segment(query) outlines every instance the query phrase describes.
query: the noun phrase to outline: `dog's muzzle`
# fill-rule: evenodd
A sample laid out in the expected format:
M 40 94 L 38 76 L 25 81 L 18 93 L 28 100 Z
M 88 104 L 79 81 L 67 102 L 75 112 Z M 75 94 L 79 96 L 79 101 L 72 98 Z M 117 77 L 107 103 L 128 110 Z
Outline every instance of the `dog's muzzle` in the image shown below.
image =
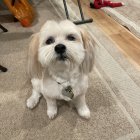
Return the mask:
M 57 53 L 59 61 L 60 60 L 65 60 L 67 58 L 66 53 L 66 46 L 62 44 L 59 44 L 55 46 L 55 52 Z

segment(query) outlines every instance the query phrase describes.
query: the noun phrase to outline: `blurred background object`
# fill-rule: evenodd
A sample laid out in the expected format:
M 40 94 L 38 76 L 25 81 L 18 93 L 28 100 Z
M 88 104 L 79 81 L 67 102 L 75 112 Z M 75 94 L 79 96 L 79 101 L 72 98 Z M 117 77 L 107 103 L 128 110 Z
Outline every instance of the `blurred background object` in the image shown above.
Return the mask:
M 28 0 L 3 0 L 5 4 L 13 15 L 19 22 L 20 20 L 21 25 L 25 27 L 31 26 L 32 23 L 35 17 L 34 10 L 31 4 Z M 5 7 L 1 1 L 0 5 L 1 3 L 2 7 Z

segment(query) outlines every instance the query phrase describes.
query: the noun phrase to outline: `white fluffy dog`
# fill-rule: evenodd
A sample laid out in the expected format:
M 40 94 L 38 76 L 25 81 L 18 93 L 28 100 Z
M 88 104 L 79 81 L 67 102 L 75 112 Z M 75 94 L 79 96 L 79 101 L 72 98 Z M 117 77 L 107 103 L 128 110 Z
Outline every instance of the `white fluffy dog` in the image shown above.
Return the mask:
M 88 86 L 88 73 L 92 70 L 94 58 L 94 42 L 91 38 L 88 33 L 68 20 L 65 20 L 58 23 L 54 21 L 48 21 L 44 24 L 39 33 L 33 35 L 29 50 L 28 67 L 29 72 L 31 76 L 31 82 L 33 87 L 32 94 L 27 101 L 27 107 L 31 109 L 35 107 L 39 101 L 39 98 L 43 95 L 46 100 L 47 104 L 47 114 L 50 119 L 53 119 L 57 114 L 57 100 L 73 101 L 79 115 L 87 119 L 90 118 L 90 111 L 87 105 L 86 106 L 85 96 Z

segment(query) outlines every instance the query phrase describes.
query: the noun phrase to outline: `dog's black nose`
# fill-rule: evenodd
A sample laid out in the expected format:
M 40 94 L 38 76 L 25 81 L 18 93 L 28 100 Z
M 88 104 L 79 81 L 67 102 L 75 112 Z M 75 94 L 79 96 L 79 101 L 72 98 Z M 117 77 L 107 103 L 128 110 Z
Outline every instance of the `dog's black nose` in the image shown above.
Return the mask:
M 63 54 L 66 50 L 66 46 L 62 44 L 59 44 L 55 46 L 55 52 L 59 54 Z

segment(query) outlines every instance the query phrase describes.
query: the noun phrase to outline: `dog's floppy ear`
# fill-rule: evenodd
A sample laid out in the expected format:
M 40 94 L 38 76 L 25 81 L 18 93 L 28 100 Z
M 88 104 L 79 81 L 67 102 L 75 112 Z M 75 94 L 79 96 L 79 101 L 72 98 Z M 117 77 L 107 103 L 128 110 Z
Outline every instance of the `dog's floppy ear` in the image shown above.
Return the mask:
M 42 67 L 39 61 L 38 60 L 38 56 L 39 42 L 39 33 L 36 33 L 31 36 L 31 41 L 29 46 L 28 59 L 28 71 L 29 75 L 33 78 L 41 78 L 42 74 Z
M 80 67 L 81 72 L 85 73 L 87 74 L 91 72 L 93 67 L 94 61 L 94 50 L 95 42 L 94 40 L 89 33 L 90 32 L 85 31 L 87 30 L 81 29 L 80 30 L 82 38 L 85 51 L 85 57 Z

